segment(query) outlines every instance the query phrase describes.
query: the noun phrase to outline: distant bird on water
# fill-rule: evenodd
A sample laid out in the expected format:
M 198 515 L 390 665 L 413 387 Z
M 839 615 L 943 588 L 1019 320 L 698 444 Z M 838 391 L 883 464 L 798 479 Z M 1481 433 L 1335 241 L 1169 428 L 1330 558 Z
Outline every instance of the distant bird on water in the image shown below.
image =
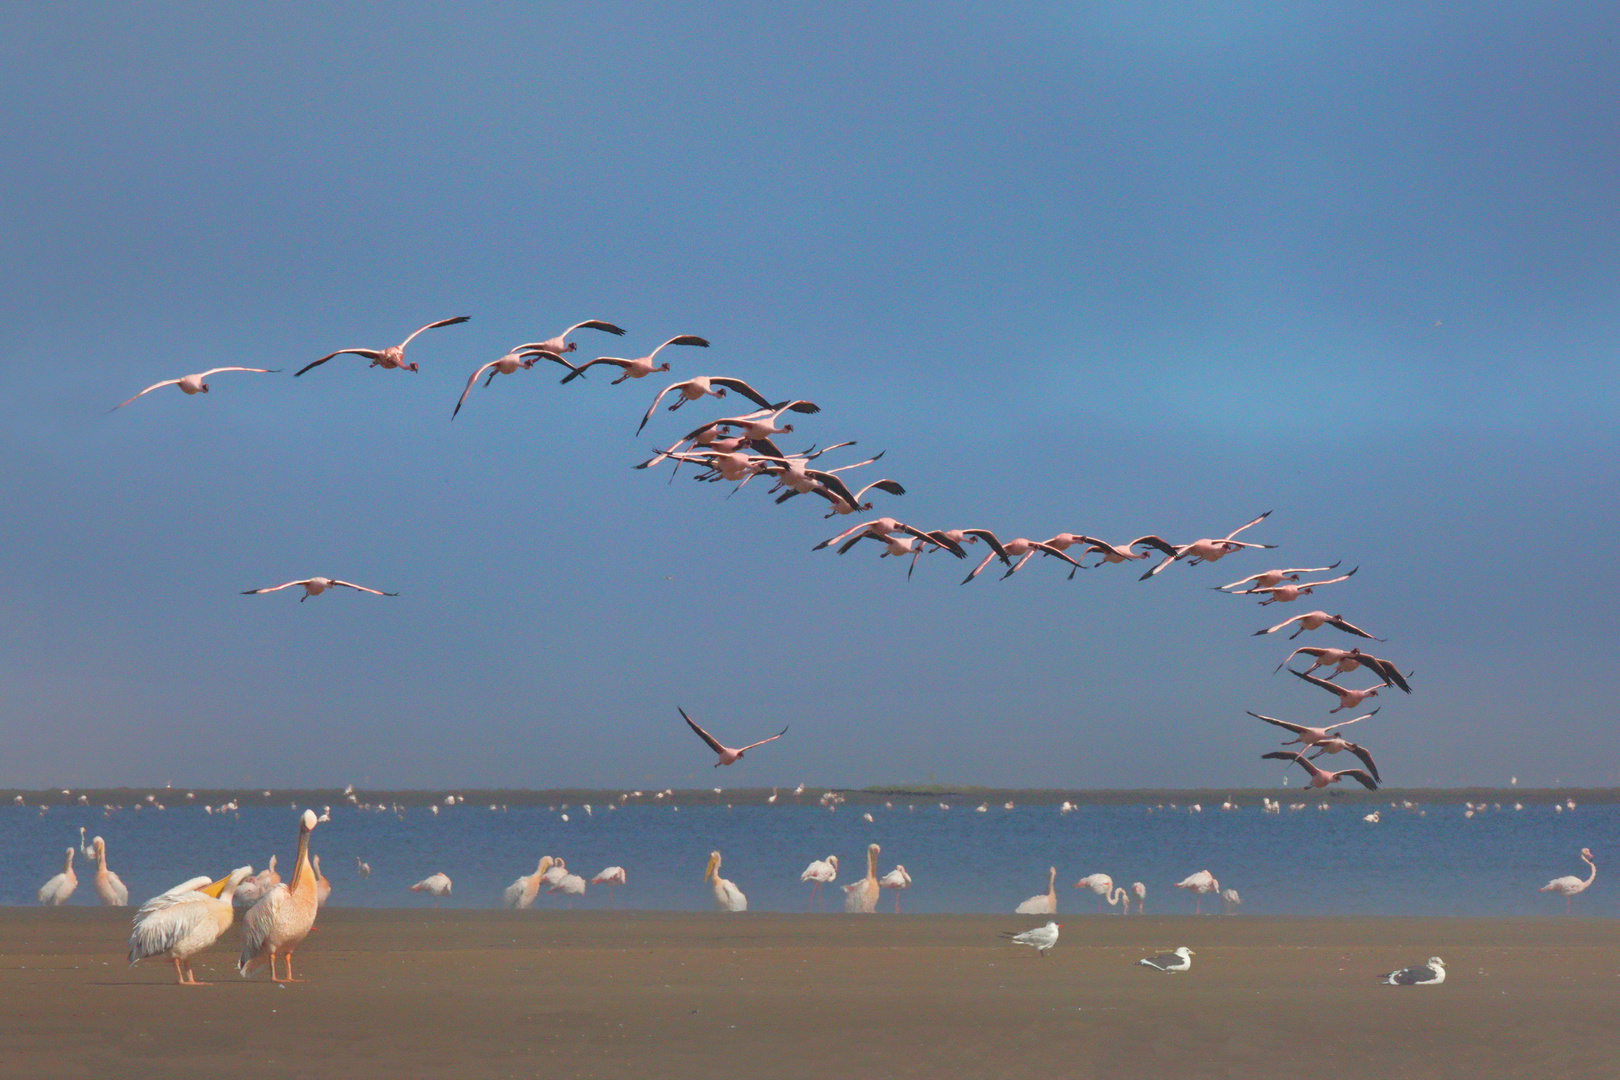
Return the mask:
M 469 322 L 470 316 L 461 316 L 435 322 L 422 326 L 399 344 L 380 350 L 353 348 L 337 350 L 307 365 L 295 373 L 295 378 L 339 355 L 352 354 L 367 358 L 370 362 L 369 366 L 377 366 L 386 369 L 400 369 L 416 372 L 419 366 L 414 362 L 407 364 L 403 361 L 403 351 L 415 337 L 429 329 Z
M 1431 957 L 1424 965 L 1402 968 L 1377 977 L 1382 984 L 1398 986 L 1421 985 L 1439 985 L 1445 981 L 1446 974 L 1443 960 L 1438 957 Z
M 1033 896 L 1020 903 L 1015 909 L 1015 913 L 1022 914 L 1057 914 L 1057 897 L 1055 889 L 1055 867 L 1050 867 L 1049 872 L 1049 881 L 1047 893 Z
M 245 978 L 268 961 L 271 979 L 275 981 L 295 981 L 292 969 L 292 953 L 313 927 L 318 910 L 317 883 L 309 858 L 309 837 L 316 825 L 316 814 L 307 808 L 300 817 L 295 867 L 289 883 L 273 885 L 243 918 L 243 943 L 237 966 L 240 974 Z M 279 953 L 285 959 L 286 980 L 277 977 L 275 961 Z
M 370 877 L 371 869 L 368 863 L 362 860 L 359 856 L 355 856 L 356 868 L 357 876 L 364 878 Z
M 1059 940 L 1060 924 L 1055 921 L 1049 921 L 1043 926 L 1019 933 L 1003 930 L 1000 935 L 1014 944 L 1028 946 L 1034 948 L 1038 956 L 1043 957 Z
M 452 893 L 452 881 L 447 875 L 439 871 L 409 887 L 409 891 L 416 892 L 424 892 L 435 898 L 435 908 L 438 900 Z
M 909 888 L 912 881 L 911 877 L 902 864 L 898 864 L 880 879 L 878 883 L 881 889 L 895 890 L 895 913 L 899 915 L 899 901 L 900 891 Z
M 1196 955 L 1193 951 L 1183 946 L 1169 952 L 1155 955 L 1138 961 L 1139 966 L 1145 966 L 1169 973 L 1178 973 L 1188 971 L 1191 965 L 1191 956 Z
M 321 577 L 291 581 L 275 586 L 242 591 L 241 595 L 256 595 L 270 593 L 295 586 L 302 586 L 305 594 L 300 598 L 300 602 L 321 594 L 329 588 L 342 587 L 381 596 L 399 596 L 394 592 L 385 592 L 336 579 Z
M 747 910 L 747 900 L 741 890 L 732 882 L 720 876 L 721 854 L 717 851 L 712 851 L 708 861 L 705 873 L 705 880 L 710 882 L 715 904 L 718 910 L 728 912 L 742 912 Z
M 1544 892 L 1556 892 L 1566 899 L 1566 914 L 1571 914 L 1570 903 L 1571 898 L 1586 890 L 1595 879 L 1596 869 L 1594 860 L 1589 848 L 1583 848 L 1580 853 L 1580 858 L 1590 866 L 1590 874 L 1584 880 L 1573 875 L 1553 879 L 1537 891 Z
M 36 899 L 41 904 L 49 906 L 60 906 L 72 895 L 77 885 L 77 879 L 72 866 L 74 851 L 72 847 L 65 848 L 65 858 L 63 871 L 49 879 L 37 892 Z
M 598 364 L 610 364 L 618 366 L 622 373 L 609 385 L 617 385 L 629 379 L 638 379 L 655 372 L 669 371 L 671 367 L 667 361 L 655 366 L 653 362 L 659 352 L 666 347 L 673 345 L 701 347 L 708 347 L 710 343 L 706 339 L 693 335 L 679 335 L 664 342 L 645 357 L 633 359 L 610 357 L 598 357 L 578 367 L 560 381 L 565 384 L 581 376 L 590 368 Z
M 173 961 L 177 985 L 189 986 L 210 985 L 197 982 L 189 959 L 218 940 L 234 921 L 233 892 L 253 871 L 251 866 L 243 866 L 215 882 L 198 885 L 171 890 L 147 901 L 138 909 L 129 940 L 128 960 L 131 966 L 150 957 L 166 955 Z
M 1131 893 L 1135 897 L 1137 905 L 1137 913 L 1140 915 L 1144 914 L 1144 907 L 1146 891 L 1146 885 L 1139 881 L 1133 883 L 1131 887 Z
M 1220 888 L 1218 880 L 1207 870 L 1203 870 L 1189 876 L 1178 883 L 1174 887 L 1186 890 L 1195 894 L 1195 914 L 1201 914 L 1201 897 L 1205 894 L 1218 893 Z
M 160 382 L 146 388 L 107 412 L 109 413 L 125 406 L 148 393 L 166 386 L 175 385 L 187 396 L 210 393 L 210 387 L 204 380 L 217 373 L 235 371 L 254 373 L 276 373 L 281 369 L 260 369 L 234 366 L 210 369 L 206 371 Z
M 778 734 L 751 744 L 738 748 L 729 748 L 720 743 L 684 713 L 684 709 L 678 706 L 678 711 L 689 726 L 719 757 L 714 767 L 718 768 L 723 765 L 730 765 L 742 758 L 746 751 L 779 738 L 787 732 L 787 725 Z

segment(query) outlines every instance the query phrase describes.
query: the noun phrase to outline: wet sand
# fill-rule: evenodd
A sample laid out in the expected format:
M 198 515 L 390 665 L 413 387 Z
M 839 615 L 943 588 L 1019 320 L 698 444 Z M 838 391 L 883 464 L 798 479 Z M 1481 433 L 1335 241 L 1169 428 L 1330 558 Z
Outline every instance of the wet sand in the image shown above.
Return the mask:
M 0 1037 L 7 1074 L 37 1076 L 176 1075 L 402 1077 L 1118 1077 L 1620 1077 L 1620 1034 L 1613 1020 L 1620 995 L 1620 922 L 1588 919 L 1297 919 L 1065 914 L 1061 943 L 1047 959 L 1000 942 L 996 931 L 1040 922 L 1016 916 L 823 916 L 327 909 L 296 957 L 302 983 L 283 987 L 234 975 L 235 939 L 198 957 L 198 975 L 218 985 L 182 990 L 162 962 L 126 967 L 127 910 L 0 908 Z M 1433 956 L 1447 960 L 1448 982 L 1432 989 L 1379 987 L 1373 975 Z M 1196 950 L 1193 971 L 1170 976 L 1135 965 L 1140 956 L 1180 944 Z

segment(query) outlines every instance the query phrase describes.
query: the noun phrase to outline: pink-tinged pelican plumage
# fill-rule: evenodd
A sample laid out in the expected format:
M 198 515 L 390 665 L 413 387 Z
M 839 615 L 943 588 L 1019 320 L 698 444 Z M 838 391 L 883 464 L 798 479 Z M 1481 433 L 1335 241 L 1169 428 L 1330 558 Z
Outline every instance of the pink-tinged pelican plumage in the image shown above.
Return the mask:
M 789 726 L 784 726 L 782 731 L 773 736 L 739 748 L 731 748 L 724 746 L 698 725 L 678 705 L 678 711 L 689 726 L 719 757 L 714 767 L 732 764 L 742 758 L 746 751 L 779 738 L 787 732 Z
M 65 858 L 63 871 L 49 879 L 36 893 L 37 902 L 49 906 L 60 906 L 72 895 L 77 885 L 77 879 L 72 866 L 74 851 L 72 847 L 65 848 Z
M 655 372 L 669 371 L 669 362 L 655 365 L 653 361 L 661 350 L 672 345 L 700 347 L 708 347 L 710 343 L 704 338 L 694 335 L 679 335 L 664 342 L 645 357 L 633 359 L 610 357 L 598 357 L 578 367 L 559 381 L 565 384 L 581 376 L 590 368 L 598 364 L 612 364 L 621 368 L 621 374 L 609 385 L 617 385 L 629 379 L 638 379 Z
M 1338 697 L 1340 703 L 1329 711 L 1330 714 L 1361 705 L 1366 699 L 1377 695 L 1379 690 L 1389 685 L 1388 681 L 1383 681 L 1371 687 L 1358 690 L 1347 689 L 1317 677 L 1289 669 L 1291 673 L 1304 681 L 1324 689 Z
M 1243 531 L 1265 520 L 1272 511 L 1268 511 L 1221 538 L 1202 538 L 1185 545 L 1175 545 L 1175 555 L 1168 555 L 1140 577 L 1142 581 L 1158 574 L 1174 562 L 1185 559 L 1193 566 L 1201 562 L 1216 562 L 1227 554 L 1245 548 L 1273 549 L 1276 545 L 1236 541 L 1235 537 Z
M 1056 868 L 1052 866 L 1049 870 L 1049 881 L 1047 893 L 1033 896 L 1020 903 L 1015 909 L 1015 913 L 1022 914 L 1056 914 L 1058 909 L 1055 886 Z
M 1129 907 L 1128 894 L 1123 887 L 1116 888 L 1110 876 L 1102 873 L 1094 873 L 1084 877 L 1075 883 L 1075 888 L 1088 888 L 1098 896 L 1098 913 L 1102 914 L 1102 904 L 1105 899 L 1110 907 L 1124 902 L 1123 914 L 1128 913 Z
M 1230 593 L 1239 596 L 1261 594 L 1268 594 L 1268 598 L 1260 602 L 1259 607 L 1281 602 L 1291 602 L 1304 595 L 1313 594 L 1316 588 L 1346 581 L 1358 572 L 1359 566 L 1344 574 L 1330 579 L 1307 582 L 1292 582 L 1263 587 L 1255 587 Z
M 605 884 L 608 888 L 609 904 L 611 907 L 613 900 L 612 890 L 616 886 L 625 886 L 627 876 L 624 868 L 619 866 L 607 866 L 590 880 L 592 884 Z
M 696 401 L 705 396 L 723 398 L 728 391 L 733 391 L 752 401 L 763 409 L 771 407 L 773 403 L 742 380 L 727 376 L 712 375 L 698 377 L 670 384 L 657 394 L 646 411 L 637 429 L 637 435 L 642 430 L 663 398 L 671 392 L 679 393 L 677 400 L 669 407 L 669 411 L 676 411 L 689 402 Z
M 1313 764 L 1303 753 L 1296 751 L 1277 751 L 1262 755 L 1262 759 L 1272 759 L 1289 760 L 1296 762 L 1309 773 L 1308 787 L 1312 789 L 1325 787 L 1346 777 L 1352 778 L 1369 790 L 1376 790 L 1379 782 L 1367 772 L 1359 769 L 1348 769 L 1329 772 L 1321 769 Z
M 835 882 L 838 870 L 838 860 L 836 855 L 830 855 L 824 860 L 817 860 L 810 862 L 801 874 L 801 882 L 812 882 L 812 888 L 809 901 L 813 906 L 819 899 L 822 885 Z
M 1001 935 L 1012 943 L 1031 947 L 1035 949 L 1039 957 L 1043 957 L 1057 942 L 1059 938 L 1061 924 L 1055 921 L 1049 921 L 1043 926 L 1022 932 L 1002 931 Z
M 437 872 L 409 887 L 409 891 L 416 892 L 424 892 L 433 897 L 437 906 L 438 900 L 452 894 L 452 882 L 448 875 L 441 872 Z
M 399 344 L 380 350 L 353 348 L 337 350 L 307 365 L 295 373 L 295 378 L 339 355 L 352 354 L 367 358 L 370 362 L 369 366 L 377 366 L 386 369 L 400 369 L 416 372 L 419 366 L 414 362 L 407 364 L 403 360 L 403 351 L 415 337 L 429 329 L 469 322 L 470 316 L 461 316 L 435 322 L 422 326 Z
M 1570 899 L 1590 886 L 1595 879 L 1596 869 L 1594 860 L 1589 848 L 1583 848 L 1580 853 L 1580 858 L 1590 866 L 1590 873 L 1584 880 L 1573 875 L 1553 879 L 1537 891 L 1544 892 L 1555 892 L 1564 897 L 1566 901 L 1566 914 L 1571 914 Z
M 867 850 L 867 867 L 865 876 L 856 881 L 842 886 L 845 894 L 844 909 L 847 913 L 874 913 L 880 892 L 876 870 L 876 860 L 881 848 L 877 843 L 870 843 Z
M 106 847 L 104 839 L 98 835 L 92 842 L 95 856 L 96 868 L 93 880 L 95 890 L 104 906 L 123 907 L 128 905 L 128 890 L 117 874 L 107 868 Z
M 1300 674 L 1309 674 L 1320 667 L 1333 668 L 1327 679 L 1334 680 L 1339 675 L 1365 666 L 1373 673 L 1406 693 L 1411 694 L 1410 685 L 1394 663 L 1364 652 L 1358 648 L 1347 650 L 1319 647 L 1299 647 L 1291 653 L 1274 669 L 1274 673 L 1282 669 L 1293 657 L 1302 653 L 1312 657 L 1314 662 Z
M 900 891 L 910 888 L 912 878 L 902 864 L 897 864 L 892 870 L 879 879 L 879 889 L 890 889 L 895 891 L 895 913 L 899 915 L 899 901 Z
M 1325 625 L 1330 625 L 1346 633 L 1372 640 L 1383 640 L 1349 623 L 1340 615 L 1318 610 L 1295 616 L 1273 626 L 1256 631 L 1252 636 L 1268 635 L 1283 629 L 1296 622 L 1300 624 L 1299 628 L 1289 636 L 1289 641 L 1297 638 L 1299 634 L 1308 630 L 1313 631 Z
M 1299 744 L 1306 750 L 1316 747 L 1320 748 L 1320 752 L 1330 754 L 1348 751 L 1360 759 L 1370 770 L 1374 779 L 1381 782 L 1381 778 L 1370 754 L 1364 747 L 1346 740 L 1336 728 L 1371 718 L 1377 714 L 1376 710 L 1336 725 L 1314 727 L 1291 723 L 1249 711 L 1249 715 L 1293 733 L 1296 737 L 1284 742 L 1283 746 Z
M 705 873 L 705 880 L 710 883 L 717 910 L 725 912 L 743 912 L 747 910 L 747 900 L 741 890 L 732 882 L 720 876 L 721 854 L 717 851 L 712 851 L 708 861 Z
M 1202 870 L 1191 875 L 1179 882 L 1174 887 L 1186 890 L 1195 894 L 1195 914 L 1201 914 L 1201 897 L 1205 894 L 1218 893 L 1220 888 L 1218 881 L 1208 870 Z
M 210 985 L 196 981 L 190 958 L 215 943 L 234 922 L 233 892 L 253 871 L 251 866 L 243 866 L 211 884 L 206 878 L 193 879 L 147 901 L 137 910 L 129 940 L 128 960 L 131 967 L 142 960 L 160 955 L 168 955 L 174 966 L 177 986 Z
M 309 837 L 316 824 L 316 814 L 307 808 L 300 817 L 295 867 L 290 882 L 273 886 L 245 913 L 243 921 L 243 943 L 238 962 L 238 972 L 246 978 L 268 961 L 272 981 L 296 982 L 292 969 L 292 952 L 313 927 L 318 909 L 316 879 L 309 858 Z M 286 969 L 285 980 L 277 977 L 275 961 L 278 954 L 284 958 Z
M 186 375 L 176 379 L 166 380 L 152 385 L 111 409 L 109 413 L 125 406 L 148 393 L 166 386 L 175 385 L 187 396 L 210 393 L 210 387 L 204 380 L 217 373 L 235 371 L 254 373 L 276 373 L 281 369 L 261 369 L 231 366 L 214 368 L 200 373 Z
M 543 856 L 538 860 L 537 869 L 533 874 L 520 876 L 503 892 L 503 906 L 510 909 L 526 910 L 531 907 L 538 895 L 541 879 L 552 866 L 555 861 L 549 856 Z
M 302 586 L 305 594 L 299 599 L 302 602 L 313 596 L 318 596 L 329 588 L 342 587 L 380 596 L 399 596 L 397 592 L 386 592 L 336 579 L 321 577 L 314 578 L 290 581 L 276 586 L 242 591 L 241 595 L 256 595 L 270 593 L 295 586 Z
M 517 369 L 529 370 L 541 359 L 552 361 L 573 371 L 577 369 L 555 352 L 540 349 L 534 346 L 524 345 L 516 348 L 476 369 L 469 378 L 451 416 L 454 420 L 474 385 L 485 372 L 490 372 L 484 384 L 487 388 L 497 374 L 513 374 Z

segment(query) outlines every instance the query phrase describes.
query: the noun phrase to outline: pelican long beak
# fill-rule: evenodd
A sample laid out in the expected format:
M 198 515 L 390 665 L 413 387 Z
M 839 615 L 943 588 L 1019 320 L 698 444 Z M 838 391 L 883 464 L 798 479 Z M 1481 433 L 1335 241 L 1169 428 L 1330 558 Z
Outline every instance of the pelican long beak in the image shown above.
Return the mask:
M 226 885 L 230 882 L 232 875 L 228 873 L 226 876 L 196 891 L 203 893 L 217 899 L 220 897 Z

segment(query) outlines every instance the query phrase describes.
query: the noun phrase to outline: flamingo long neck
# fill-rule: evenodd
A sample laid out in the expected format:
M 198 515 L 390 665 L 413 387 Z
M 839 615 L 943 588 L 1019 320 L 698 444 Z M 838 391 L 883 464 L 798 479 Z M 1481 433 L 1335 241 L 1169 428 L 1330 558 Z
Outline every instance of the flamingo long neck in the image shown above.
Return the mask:
M 1596 869 L 1595 862 L 1583 852 L 1582 859 L 1587 862 L 1590 868 L 1590 873 L 1588 877 L 1582 884 L 1583 889 L 1590 885 L 1595 879 Z
M 313 871 L 309 859 L 309 832 L 300 829 L 295 865 L 291 880 L 288 884 L 289 891 L 296 893 L 303 887 L 314 888 Z
M 1124 902 L 1126 913 L 1129 909 L 1129 895 L 1127 891 L 1123 886 L 1114 888 L 1106 894 L 1106 899 L 1109 906 L 1113 906 L 1117 903 Z

